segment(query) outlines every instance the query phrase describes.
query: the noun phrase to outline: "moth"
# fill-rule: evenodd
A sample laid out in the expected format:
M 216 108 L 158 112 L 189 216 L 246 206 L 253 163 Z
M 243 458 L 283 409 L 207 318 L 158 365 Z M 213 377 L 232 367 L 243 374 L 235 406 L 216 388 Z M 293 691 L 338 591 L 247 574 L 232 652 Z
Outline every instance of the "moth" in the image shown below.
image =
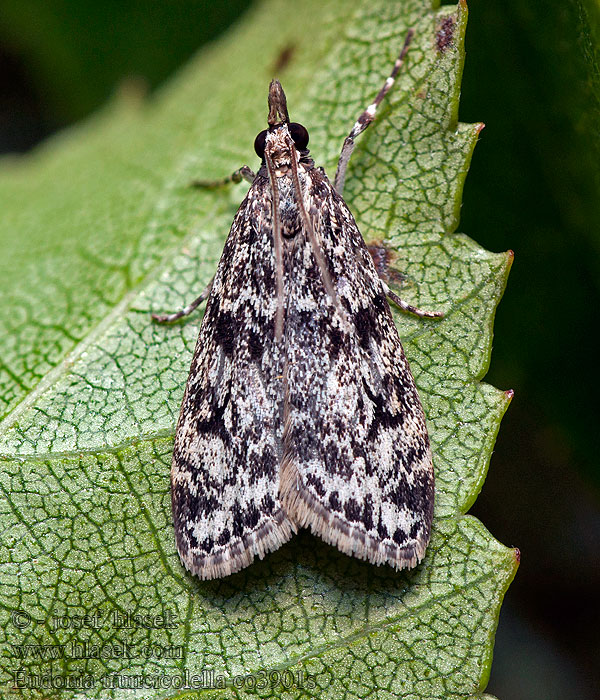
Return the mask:
M 347 554 L 400 569 L 414 566 L 423 558 L 430 536 L 434 495 L 432 458 L 423 409 L 386 299 L 423 318 L 442 314 L 418 310 L 397 297 L 380 277 L 355 221 L 342 197 L 346 169 L 357 137 L 373 121 L 379 104 L 393 85 L 413 35 L 410 30 L 392 72 L 372 104 L 359 117 L 343 145 L 333 186 L 309 155 L 307 129 L 289 119 L 285 94 L 278 80 L 271 81 L 268 98 L 268 128 L 257 135 L 254 146 L 262 165 L 255 175 L 246 165 L 222 182 L 248 179 L 252 185 L 236 214 L 213 281 L 193 303 L 178 313 L 153 318 L 164 323 L 177 320 L 208 300 L 192 361 L 176 431 L 171 473 L 172 506 L 176 543 L 183 566 L 203 580 L 228 576 L 283 545 L 303 526 Z

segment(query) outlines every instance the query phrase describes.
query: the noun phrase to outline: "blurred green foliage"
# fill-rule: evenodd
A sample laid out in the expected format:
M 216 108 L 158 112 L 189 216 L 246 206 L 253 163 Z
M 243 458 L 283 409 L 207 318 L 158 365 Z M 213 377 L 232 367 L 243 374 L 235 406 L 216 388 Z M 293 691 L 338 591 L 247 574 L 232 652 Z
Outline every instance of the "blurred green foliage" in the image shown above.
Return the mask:
M 538 4 L 508 0 L 500 4 L 472 0 L 467 38 L 468 57 L 463 82 L 461 117 L 466 120 L 483 119 L 489 125 L 482 135 L 465 190 L 461 226 L 466 232 L 475 231 L 484 245 L 493 250 L 515 249 L 516 257 L 509 290 L 501 306 L 496 323 L 496 338 L 490 382 L 517 389 L 515 413 L 526 404 L 544 424 L 551 426 L 572 456 L 574 464 L 599 486 L 597 412 L 597 341 L 591 325 L 598 305 L 600 285 L 600 122 L 597 42 L 583 4 L 575 0 Z M 596 19 L 600 10 L 589 3 Z
M 121 80 L 128 78 L 141 78 L 152 89 L 166 78 L 200 46 L 220 33 L 251 4 L 251 0 L 174 0 L 167 2 L 159 0 L 14 0 L 0 0 L 0 39 L 5 50 L 19 58 L 44 106 L 44 110 L 51 125 L 60 126 L 82 117 L 99 107 L 113 92 Z
M 510 0 L 499 3 L 471 0 L 460 116 L 464 121 L 483 119 L 487 124 L 475 153 L 465 189 L 460 229 L 475 236 L 488 250 L 514 249 L 516 255 L 507 291 L 498 310 L 489 381 L 500 388 L 515 388 L 515 398 L 502 426 L 485 487 L 473 509 L 503 541 L 522 548 L 522 566 L 508 599 L 511 628 L 503 633 L 502 618 L 497 643 L 505 662 L 494 666 L 489 691 L 505 697 L 591 698 L 599 683 L 600 640 L 596 632 L 600 619 L 597 595 L 600 585 L 599 433 L 597 311 L 600 305 L 600 75 L 598 58 L 600 6 L 596 0 L 552 0 L 541 4 Z M 513 640 L 536 638 L 554 642 L 554 653 L 562 654 L 560 673 L 568 682 L 558 686 L 548 672 L 556 660 L 547 653 L 545 665 L 540 659 L 543 649 L 515 645 Z M 523 675 L 538 694 L 524 694 Z

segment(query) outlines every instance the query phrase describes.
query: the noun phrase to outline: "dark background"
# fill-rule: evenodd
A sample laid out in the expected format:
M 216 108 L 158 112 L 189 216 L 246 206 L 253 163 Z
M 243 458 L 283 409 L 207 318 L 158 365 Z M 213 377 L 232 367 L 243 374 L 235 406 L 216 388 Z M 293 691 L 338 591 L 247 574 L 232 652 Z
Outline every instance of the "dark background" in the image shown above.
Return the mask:
M 597 48 L 600 37 L 600 8 L 590 0 L 548 0 L 544 3 L 471 1 L 460 115 L 462 121 L 486 121 L 465 188 L 460 229 L 494 252 L 514 248 L 517 257 L 496 319 L 494 348 L 488 381 L 501 389 L 513 388 L 516 394 L 502 426 L 485 487 L 472 511 L 502 543 L 521 548 L 522 564 L 502 609 L 489 691 L 504 700 L 591 700 L 600 684 L 600 510 L 598 345 L 597 338 L 600 277 L 600 83 Z M 206 42 L 216 37 L 250 5 L 250 0 L 152 2 L 141 0 L 0 0 L 0 152 L 24 152 L 53 132 L 86 116 L 105 102 L 125 79 L 141 79 L 152 91 Z

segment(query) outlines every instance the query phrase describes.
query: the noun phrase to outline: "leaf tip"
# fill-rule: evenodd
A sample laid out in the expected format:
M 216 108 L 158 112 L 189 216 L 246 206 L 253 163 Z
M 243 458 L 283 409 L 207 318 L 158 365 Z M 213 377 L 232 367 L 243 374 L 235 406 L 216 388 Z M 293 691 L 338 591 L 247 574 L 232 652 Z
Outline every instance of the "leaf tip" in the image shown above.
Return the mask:
M 115 98 L 118 104 L 123 104 L 132 109 L 138 109 L 144 104 L 149 92 L 149 86 L 146 80 L 140 76 L 130 76 L 122 80 L 118 85 L 115 92 Z
M 511 269 L 515 258 L 515 254 L 513 250 L 509 249 L 505 254 L 506 258 L 507 274 Z

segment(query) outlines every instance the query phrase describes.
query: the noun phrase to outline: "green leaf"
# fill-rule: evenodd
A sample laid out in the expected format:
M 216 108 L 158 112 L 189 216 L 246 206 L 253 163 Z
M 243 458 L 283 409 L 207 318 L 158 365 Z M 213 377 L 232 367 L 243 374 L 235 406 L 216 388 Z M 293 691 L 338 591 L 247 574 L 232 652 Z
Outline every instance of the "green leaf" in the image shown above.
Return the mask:
M 356 698 L 479 698 L 488 678 L 495 629 L 502 597 L 516 570 L 515 552 L 499 544 L 467 511 L 482 486 L 499 422 L 511 396 L 479 382 L 488 367 L 494 311 L 505 284 L 512 256 L 488 253 L 456 229 L 463 181 L 480 126 L 458 124 L 457 109 L 467 7 L 433 9 L 424 1 L 339 2 L 266 0 L 222 40 L 201 53 L 153 102 L 141 105 L 126 96 L 87 123 L 55 138 L 27 158 L 4 161 L 0 175 L 4 289 L 0 346 L 3 417 L 1 436 L 1 609 L 3 644 L 1 683 L 42 684 L 44 697 L 77 697 L 61 683 L 90 684 L 83 697 L 143 698 L 280 696 L 295 678 L 285 697 Z M 345 195 L 367 239 L 384 241 L 396 251 L 396 265 L 406 276 L 405 299 L 447 313 L 441 322 L 398 316 L 397 321 L 428 417 L 436 471 L 436 514 L 432 541 L 423 565 L 401 574 L 346 557 L 307 533 L 238 574 L 219 581 L 200 582 L 182 570 L 173 544 L 168 478 L 173 431 L 199 320 L 169 327 L 151 324 L 148 311 L 173 310 L 193 298 L 211 277 L 244 186 L 200 194 L 186 187 L 191 178 L 224 176 L 246 162 L 255 166 L 251 143 L 266 119 L 266 90 L 277 55 L 289 45 L 297 47 L 282 77 L 292 117 L 310 128 L 312 154 L 331 174 L 343 136 L 383 83 L 411 26 L 417 30 L 404 72 L 353 155 Z M 185 671 L 188 683 L 225 683 L 225 688 L 185 693 L 177 685 Z M 146 615 L 119 627 L 128 612 Z M 40 697 L 26 687 L 18 691 L 23 697 Z

